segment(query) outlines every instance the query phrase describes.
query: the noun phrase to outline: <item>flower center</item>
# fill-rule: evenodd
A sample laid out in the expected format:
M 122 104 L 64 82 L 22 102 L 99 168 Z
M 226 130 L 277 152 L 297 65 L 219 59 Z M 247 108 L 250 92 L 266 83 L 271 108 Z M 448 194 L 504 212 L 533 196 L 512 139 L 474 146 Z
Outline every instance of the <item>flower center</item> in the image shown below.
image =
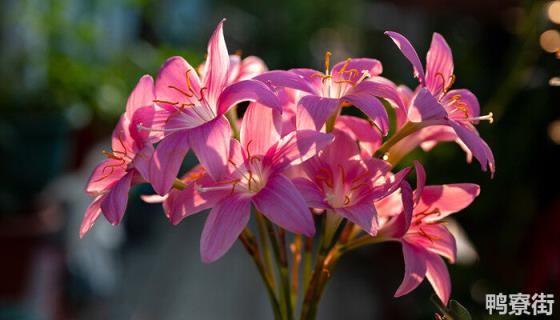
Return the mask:
M 330 58 L 332 54 L 329 50 L 325 54 L 325 73 L 316 73 L 311 75 L 311 77 L 320 77 L 322 82 L 321 91 L 321 96 L 329 98 L 340 98 L 351 88 L 355 86 L 371 76 L 367 70 L 361 70 L 362 76 L 357 80 L 352 80 L 361 72 L 354 68 L 347 69 L 351 60 L 348 58 L 339 70 L 333 75 L 330 69 Z

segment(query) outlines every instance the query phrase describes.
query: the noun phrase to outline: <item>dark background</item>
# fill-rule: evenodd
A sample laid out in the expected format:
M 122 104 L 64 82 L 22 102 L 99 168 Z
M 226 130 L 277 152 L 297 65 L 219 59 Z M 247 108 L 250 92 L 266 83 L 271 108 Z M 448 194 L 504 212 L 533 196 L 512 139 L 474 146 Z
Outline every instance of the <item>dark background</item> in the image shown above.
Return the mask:
M 396 1 L 270 1 L 90 0 L 3 0 L 0 9 L 0 319 L 271 319 L 264 289 L 251 262 L 238 244 L 216 264 L 202 265 L 197 252 L 204 214 L 190 218 L 172 228 L 158 207 L 141 203 L 136 196 L 152 192 L 148 187 L 135 187 L 123 225 L 115 228 L 101 219 L 83 241 L 78 239 L 79 224 L 89 200 L 82 191 L 92 166 L 103 157 L 100 151 L 109 148 L 109 136 L 133 86 L 142 73 L 156 74 L 161 63 L 170 55 L 182 55 L 195 66 L 204 58 L 207 40 L 218 21 L 226 16 L 225 35 L 229 50 L 262 57 L 271 69 L 299 67 L 322 69 L 324 51 L 331 50 L 335 60 L 365 56 L 382 60 L 386 78 L 415 87 L 410 66 L 383 32 L 392 29 L 408 36 L 424 62 L 433 31 L 443 34 L 453 50 L 457 79 L 454 88 L 470 88 L 479 98 L 482 113 L 494 112 L 495 124 L 482 123 L 477 127 L 494 152 L 498 168 L 494 180 L 475 163 L 467 165 L 464 154 L 456 144 L 442 143 L 430 153 L 414 152 L 426 166 L 429 184 L 471 182 L 480 184 L 483 191 L 473 205 L 455 216 L 478 255 L 460 253 L 462 263 L 450 266 L 453 285 L 452 295 L 472 312 L 474 319 L 489 318 L 483 306 L 485 293 L 546 292 L 560 296 L 560 149 L 560 89 L 551 85 L 548 80 L 560 74 L 560 61 L 554 51 L 560 47 L 560 10 L 549 9 L 549 1 L 432 0 Z M 432 319 L 436 310 L 429 300 L 432 290 L 427 283 L 403 298 L 392 298 L 404 271 L 399 245 L 386 244 L 349 254 L 341 262 L 320 308 L 319 319 Z

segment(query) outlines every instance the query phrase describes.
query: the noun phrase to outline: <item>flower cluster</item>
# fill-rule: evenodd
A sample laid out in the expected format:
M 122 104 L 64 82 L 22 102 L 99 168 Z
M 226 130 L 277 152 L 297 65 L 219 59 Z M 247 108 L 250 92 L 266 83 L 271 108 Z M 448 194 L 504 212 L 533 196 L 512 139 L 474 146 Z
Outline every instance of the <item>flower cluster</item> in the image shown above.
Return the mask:
M 243 239 L 253 209 L 272 231 L 290 232 L 300 239 L 309 239 L 320 233 L 325 248 L 339 253 L 370 243 L 397 241 L 401 243 L 405 262 L 405 276 L 395 296 L 409 293 L 426 277 L 442 301 L 446 303 L 450 295 L 450 278 L 442 256 L 453 264 L 456 257 L 455 239 L 443 222 L 447 216 L 467 207 L 479 193 L 479 186 L 471 184 L 425 185 L 426 175 L 420 162 L 396 172 L 392 169 L 401 159 L 418 146 L 427 151 L 442 141 L 454 141 L 463 148 L 469 161 L 474 157 L 485 171 L 494 172 L 495 164 L 491 150 L 478 133 L 475 126 L 481 120 L 492 120 L 492 114 L 481 116 L 477 99 L 468 89 L 451 89 L 455 78 L 451 50 L 442 36 L 434 33 L 424 68 L 415 50 L 406 38 L 396 32 L 385 32 L 411 63 L 419 85 L 413 90 L 382 77 L 382 62 L 368 58 L 348 59 L 331 66 L 329 51 L 325 57 L 325 72 L 305 68 L 269 71 L 259 58 L 228 55 L 221 21 L 209 41 L 206 62 L 196 69 L 181 57 L 172 57 L 165 62 L 155 80 L 148 74 L 142 77 L 128 99 L 125 110 L 112 135 L 112 151 L 103 151 L 108 158 L 95 168 L 85 190 L 94 198 L 85 215 L 79 234 L 84 236 L 102 213 L 111 224 L 119 224 L 124 215 L 131 186 L 149 182 L 157 194 L 143 197 L 146 202 L 161 202 L 170 223 L 177 224 L 189 216 L 211 208 L 201 236 L 200 249 L 203 262 L 211 262 L 221 257 L 239 237 Z M 181 177 L 177 177 L 185 156 L 191 148 L 200 164 Z M 407 180 L 410 171 L 416 171 L 415 191 Z M 349 115 L 347 108 L 356 108 L 351 114 L 363 113 L 361 117 Z M 389 120 L 388 109 L 396 114 L 393 123 Z

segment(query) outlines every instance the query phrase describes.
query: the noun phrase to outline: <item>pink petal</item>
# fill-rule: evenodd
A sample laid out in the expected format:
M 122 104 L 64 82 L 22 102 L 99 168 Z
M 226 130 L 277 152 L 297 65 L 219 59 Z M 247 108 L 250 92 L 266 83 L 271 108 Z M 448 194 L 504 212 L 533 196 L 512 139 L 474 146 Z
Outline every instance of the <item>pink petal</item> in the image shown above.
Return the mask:
M 143 107 L 136 110 L 131 121 L 131 126 L 136 127 L 136 130 L 132 129 L 133 135 L 138 142 L 148 142 L 155 143 L 161 140 L 165 134 L 164 129 L 166 128 L 169 118 L 177 111 L 171 111 L 157 105 L 147 107 Z
M 258 210 L 274 223 L 291 232 L 299 234 L 303 234 L 309 237 L 313 236 L 315 232 L 314 222 L 311 214 L 307 207 L 304 199 L 290 180 L 282 175 L 275 175 L 270 178 L 265 188 L 264 188 L 253 197 L 253 202 Z
M 478 117 L 480 114 L 480 106 L 477 97 L 470 91 L 466 89 L 455 89 L 457 90 L 452 90 L 446 93 L 442 100 L 442 104 L 450 104 L 452 105 L 457 103 L 459 101 L 462 105 L 466 108 L 468 117 Z M 472 121 L 473 124 L 476 124 L 480 121 Z M 456 99 L 460 99 L 458 101 Z
M 101 209 L 100 205 L 104 198 L 104 194 L 94 199 L 92 203 L 88 207 L 87 209 L 80 227 L 80 238 L 83 238 L 88 231 L 92 228 L 95 222 L 101 214 Z
M 160 101 L 157 104 L 173 112 L 182 103 L 200 104 L 199 99 L 201 91 L 201 85 L 196 70 L 185 60 L 181 57 L 176 56 L 168 59 L 160 70 L 155 83 L 155 91 L 156 99 Z M 187 76 L 190 84 L 190 89 L 187 83 Z M 177 104 L 170 104 L 162 101 L 172 102 Z
M 495 169 L 495 162 L 493 154 L 490 148 L 482 138 L 478 135 L 474 129 L 467 128 L 458 123 L 454 121 L 449 121 L 449 125 L 453 128 L 458 136 L 465 145 L 471 152 L 474 157 L 478 160 L 481 165 L 482 171 L 486 171 L 488 166 L 493 177 Z
M 215 261 L 225 254 L 234 243 L 248 223 L 250 216 L 250 198 L 244 197 L 237 193 L 234 194 L 224 199 L 213 207 L 205 223 L 202 233 L 200 247 L 201 258 L 204 263 L 210 263 Z
M 416 95 L 412 101 L 408 113 L 408 117 L 410 121 L 418 123 L 431 120 L 441 120 L 447 118 L 447 112 L 428 90 L 423 87 Z
M 290 166 L 298 165 L 302 163 L 315 155 L 333 141 L 333 135 L 318 132 L 310 130 L 299 130 L 291 133 L 281 139 L 277 144 L 270 148 L 263 162 L 268 163 L 276 170 L 281 171 Z
M 385 99 L 392 103 L 398 110 L 404 112 L 407 110 L 406 106 L 403 101 L 397 88 L 393 83 L 384 78 L 380 77 L 375 77 L 368 80 L 362 82 L 353 90 L 362 92 L 381 98 Z
M 430 222 L 437 221 L 444 217 L 468 207 L 480 193 L 480 186 L 473 184 L 446 184 L 442 185 L 426 186 L 423 191 L 420 200 L 415 209 L 415 212 L 429 212 L 437 209 L 440 214 L 428 216 L 423 221 Z
M 130 189 L 134 172 L 129 172 L 118 182 L 114 185 L 101 203 L 101 207 L 102 211 L 106 218 L 111 224 L 115 225 L 120 223 L 125 213 L 126 208 L 128 200 L 128 193 Z
M 431 285 L 441 301 L 447 306 L 451 291 L 451 282 L 448 270 L 443 260 L 438 256 L 434 254 L 426 254 L 426 276 Z
M 383 104 L 374 96 L 370 94 L 363 91 L 359 91 L 358 85 L 355 92 L 353 90 L 348 94 L 341 98 L 342 100 L 347 101 L 359 109 L 370 118 L 373 122 L 378 128 L 384 136 L 388 134 L 389 128 L 389 124 L 388 115 Z
M 223 114 L 229 110 L 233 106 L 241 102 L 247 101 L 256 102 L 270 108 L 273 108 L 279 112 L 283 111 L 277 96 L 270 90 L 270 88 L 260 81 L 252 80 L 243 80 L 226 87 L 220 96 L 218 102 L 218 108 L 217 112 L 218 116 Z
M 112 133 L 112 149 L 114 153 L 115 151 L 117 157 L 124 158 L 128 162 L 130 157 L 134 156 L 138 149 L 138 145 L 132 136 L 130 130 L 131 120 L 127 118 L 125 114 L 123 114 L 114 129 Z
M 405 265 L 405 272 L 403 280 L 396 292 L 394 297 L 399 297 L 408 293 L 415 289 L 423 280 L 427 272 L 427 268 L 425 258 L 426 254 L 422 249 L 406 242 L 407 241 L 401 241 Z
M 193 150 L 199 161 L 211 177 L 218 181 L 227 172 L 227 163 L 229 156 L 229 151 L 231 135 L 231 130 L 228 120 L 223 116 L 221 116 L 201 126 L 189 130 L 189 144 Z
M 404 36 L 400 34 L 395 32 L 387 31 L 385 35 L 389 36 L 397 46 L 402 53 L 411 63 L 413 65 L 415 77 L 418 77 L 422 85 L 426 83 L 423 66 L 420 60 L 416 51 L 408 40 Z
M 126 169 L 126 165 L 124 161 L 120 160 L 112 159 L 107 159 L 95 167 L 89 179 L 85 189 L 85 192 L 91 195 L 95 196 L 99 193 L 108 190 L 111 186 L 122 178 L 127 173 Z
M 414 233 L 406 235 L 407 241 L 419 245 L 436 254 L 446 257 L 451 263 L 455 263 L 457 254 L 456 240 L 446 226 L 439 224 L 427 224 L 425 223 L 421 225 L 422 233 L 429 235 L 430 238 L 427 238 L 423 235 Z
M 149 181 L 150 177 L 150 165 L 152 160 L 152 156 L 154 152 L 154 147 L 150 144 L 148 144 L 138 152 L 135 157 L 133 163 L 134 168 L 138 171 L 144 180 Z
M 240 131 L 240 141 L 242 146 L 252 155 L 265 155 L 269 148 L 281 138 L 282 126 L 282 118 L 280 113 L 273 109 L 267 108 L 260 104 L 251 103 L 244 114 Z
M 154 152 L 149 168 L 149 181 L 157 193 L 164 196 L 171 188 L 179 172 L 185 156 L 189 149 L 188 138 L 189 132 L 181 131 L 172 134 L 168 136 L 159 143 Z
M 229 62 L 230 60 L 223 33 L 223 24 L 225 20 L 224 18 L 216 28 L 209 41 L 207 51 L 208 57 L 205 66 L 203 86 L 207 88 L 207 100 L 210 106 L 216 106 L 220 95 L 226 84 L 228 78 Z
M 198 182 L 193 182 L 186 186 L 184 190 L 172 190 L 169 195 L 164 204 L 165 211 L 172 224 L 177 225 L 185 218 L 192 215 L 213 207 L 220 201 L 232 193 L 230 190 L 211 191 L 202 192 L 197 189 Z M 204 180 L 209 180 L 208 178 Z
M 365 150 L 371 157 L 377 150 L 382 142 L 382 137 L 378 130 L 374 129 L 372 125 L 367 120 L 352 116 L 346 116 L 342 115 L 337 117 L 335 125 L 335 129 L 343 131 L 347 134 L 354 140 L 358 142 L 362 150 Z
M 154 95 L 154 82 L 153 78 L 149 75 L 144 75 L 139 81 L 127 100 L 126 109 L 125 113 L 128 119 L 132 120 L 134 112 L 139 108 L 153 105 Z
M 241 64 L 238 77 L 237 76 L 238 81 L 250 79 L 267 71 L 267 67 L 263 60 L 258 57 L 254 56 L 248 56 L 241 61 Z
M 339 99 L 328 98 L 312 95 L 308 95 L 301 98 L 298 103 L 296 118 L 296 126 L 299 130 L 303 129 L 320 130 L 326 122 L 329 117 L 336 111 L 340 103 Z
M 454 67 L 452 54 L 448 44 L 440 34 L 434 32 L 432 39 L 431 45 L 426 57 L 426 87 L 436 96 L 445 91 L 449 87 L 453 80 L 453 71 Z
M 401 184 L 401 194 L 399 206 L 401 209 L 400 213 L 386 224 L 385 224 L 380 232 L 382 236 L 395 239 L 400 239 L 406 234 L 410 227 L 413 211 L 413 205 L 412 190 L 408 182 L 404 181 Z M 392 200 L 387 203 L 380 201 L 380 206 L 378 206 L 376 202 L 376 208 L 378 208 L 381 216 L 392 216 L 394 208 L 388 205 L 393 205 L 397 198 L 392 196 L 387 198 Z
M 370 76 L 376 76 L 382 73 L 383 68 L 381 63 L 378 59 L 360 58 L 355 58 L 353 59 L 349 59 L 345 61 L 337 63 L 333 68 L 331 73 L 333 76 L 334 80 L 348 80 L 353 82 L 357 82 L 363 75 L 363 71 L 367 71 Z M 343 72 L 341 75 L 341 70 Z
M 308 80 L 311 79 L 305 79 L 301 76 L 292 71 L 274 70 L 273 71 L 269 71 L 255 77 L 254 79 L 262 82 L 273 87 L 282 87 L 294 89 L 310 93 L 314 93 L 315 89 L 311 86 Z
M 142 195 L 140 196 L 141 200 L 147 203 L 151 204 L 155 204 L 162 203 L 168 198 L 168 194 L 164 195 L 166 196 L 161 196 L 157 194 L 154 194 L 150 195 Z
M 354 158 L 360 153 L 358 146 L 351 136 L 345 132 L 340 130 L 335 130 L 331 133 L 334 135 L 334 141 L 324 149 L 320 157 L 325 163 L 332 166 L 334 171 L 338 171 L 339 169 L 338 165 L 341 164 L 346 163 L 349 159 Z M 347 176 L 349 174 L 347 171 Z
M 424 168 L 420 162 L 416 160 L 414 160 L 414 165 L 416 173 L 417 179 L 416 189 L 415 192 L 414 202 L 416 205 L 419 201 L 425 185 L 426 179 L 426 173 Z
M 324 195 L 315 183 L 305 178 L 296 178 L 292 180 L 292 181 L 295 186 L 301 195 L 302 195 L 306 202 L 308 207 L 321 209 L 325 209 L 329 207 L 327 203 L 326 203 L 324 199 Z
M 335 212 L 359 226 L 366 232 L 372 236 L 376 235 L 379 228 L 377 217 L 377 213 L 375 208 L 372 203 L 360 203 L 349 207 L 339 208 L 334 208 Z

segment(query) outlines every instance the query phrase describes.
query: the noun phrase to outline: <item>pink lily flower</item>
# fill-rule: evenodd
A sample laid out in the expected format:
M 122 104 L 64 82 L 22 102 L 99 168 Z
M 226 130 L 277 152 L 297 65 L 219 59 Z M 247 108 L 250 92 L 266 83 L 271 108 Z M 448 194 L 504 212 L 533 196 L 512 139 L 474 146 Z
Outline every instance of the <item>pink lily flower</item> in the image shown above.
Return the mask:
M 204 78 L 200 79 L 193 68 L 182 57 L 171 57 L 161 69 L 156 80 L 155 89 L 156 98 L 154 101 L 158 107 L 155 115 L 149 115 L 153 117 L 151 131 L 162 131 L 167 135 L 159 144 L 154 153 L 150 168 L 150 180 L 156 192 L 162 195 L 167 193 L 175 180 L 185 155 L 190 147 L 212 178 L 219 179 L 227 173 L 227 155 L 229 154 L 231 130 L 230 125 L 224 115 L 231 107 L 242 101 L 257 101 L 268 107 L 280 109 L 278 100 L 274 93 L 263 83 L 255 80 L 244 80 L 228 85 L 230 62 L 223 34 L 223 19 L 218 25 L 211 38 L 208 47 L 208 59 L 203 70 Z
M 332 135 L 309 130 L 295 131 L 281 138 L 281 116 L 275 111 L 252 102 L 243 117 L 239 141 L 232 139 L 228 163 L 228 173 L 220 180 L 212 180 L 208 174 L 199 168 L 185 176 L 189 182 L 184 190 L 172 190 L 165 202 L 164 206 L 172 223 L 176 224 L 186 217 L 212 207 L 204 227 L 201 240 L 201 256 L 203 262 L 208 263 L 217 260 L 231 247 L 249 221 L 251 203 L 270 220 L 290 232 L 313 236 L 315 231 L 314 222 L 304 199 L 299 193 L 290 179 L 282 173 L 292 166 L 299 165 L 315 155 L 333 140 Z
M 466 89 L 449 90 L 455 79 L 453 72 L 454 67 L 451 50 L 443 37 L 439 33 L 434 33 L 431 45 L 426 58 L 426 73 L 416 51 L 407 39 L 399 33 L 387 31 L 386 33 L 395 43 L 403 54 L 413 65 L 414 75 L 419 79 L 420 87 L 414 95 L 408 110 L 408 120 L 415 123 L 422 123 L 426 125 L 443 125 L 451 127 L 463 143 L 480 163 L 483 171 L 489 167 L 492 174 L 495 170 L 495 161 L 491 150 L 484 140 L 480 137 L 474 125 L 483 120 L 493 121 L 492 112 L 485 116 L 480 116 L 480 107 L 475 95 Z
M 126 209 L 128 198 L 128 192 L 132 184 L 148 180 L 149 161 L 154 150 L 152 145 L 153 139 L 137 129 L 137 125 L 135 113 L 139 108 L 151 108 L 154 97 L 154 83 L 151 76 L 145 75 L 140 80 L 128 99 L 125 112 L 121 117 L 112 135 L 112 152 L 102 151 L 108 158 L 95 168 L 85 188 L 86 193 L 95 197 L 93 201 L 87 209 L 80 230 L 80 236 L 83 237 L 91 228 L 102 211 L 111 224 L 116 225 L 121 221 Z
M 391 167 L 387 162 L 373 158 L 369 155 L 362 157 L 355 141 L 350 135 L 342 131 L 334 130 L 335 140 L 319 155 L 309 160 L 302 165 L 307 177 L 294 178 L 294 183 L 307 202 L 308 206 L 317 209 L 325 209 L 345 218 L 358 225 L 366 232 L 373 236 L 377 234 L 378 226 L 377 213 L 373 202 L 384 197 L 397 189 L 410 170 L 406 168 L 393 176 L 390 172 Z
M 451 264 L 456 261 L 456 242 L 450 231 L 446 228 L 444 218 L 467 207 L 479 195 L 480 189 L 478 185 L 472 184 L 452 184 L 425 186 L 425 172 L 420 163 L 415 162 L 417 174 L 417 188 L 413 193 L 407 182 L 401 187 L 402 197 L 402 203 L 399 214 L 395 214 L 395 209 L 399 207 L 394 205 L 394 199 L 387 198 L 375 203 L 379 214 L 385 218 L 384 222 L 379 233 L 381 237 L 401 242 L 405 264 L 405 273 L 403 281 L 395 293 L 396 297 L 404 295 L 415 289 L 426 277 L 431 284 L 441 301 L 447 304 L 450 296 L 451 286 L 449 274 L 445 264 L 440 256 L 447 258 Z
M 325 73 L 310 69 L 293 69 L 289 71 L 273 71 L 265 73 L 254 78 L 273 86 L 280 86 L 295 89 L 308 93 L 298 101 L 296 120 L 298 129 L 310 129 L 321 130 L 327 119 L 341 107 L 354 105 L 370 118 L 383 134 L 387 134 L 389 127 L 388 116 L 383 104 L 376 96 L 385 97 L 385 93 L 390 97 L 396 96 L 396 92 L 391 94 L 392 88 L 383 83 L 367 81 L 368 78 L 379 75 L 382 71 L 382 65 L 378 60 L 365 58 L 351 59 L 338 63 L 330 71 L 330 52 L 326 52 L 325 61 Z

